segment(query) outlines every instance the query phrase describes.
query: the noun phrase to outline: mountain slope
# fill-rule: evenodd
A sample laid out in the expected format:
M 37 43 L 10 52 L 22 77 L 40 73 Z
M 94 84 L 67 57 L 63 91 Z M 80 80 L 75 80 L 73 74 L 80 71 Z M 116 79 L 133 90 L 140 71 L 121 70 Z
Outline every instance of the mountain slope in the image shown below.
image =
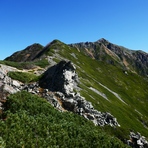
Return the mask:
M 16 52 L 9 57 L 8 57 L 4 60 L 7 60 L 17 62 L 23 62 L 30 61 L 34 60 L 37 54 L 41 51 L 42 51 L 43 47 L 42 45 L 36 43 L 27 47 L 23 50 Z
M 148 54 L 144 52 L 140 51 L 138 51 L 130 50 L 124 47 L 116 45 L 104 39 L 101 39 L 95 42 L 89 42 L 83 43 L 71 44 L 72 47 L 75 47 L 82 51 L 84 51 L 90 56 L 100 61 L 104 61 L 111 64 L 117 64 L 117 63 L 123 66 L 124 69 L 130 70 L 142 75 L 147 76 L 148 72 Z
M 121 127 L 117 127 L 116 130 L 107 126 L 102 129 L 110 134 L 114 135 L 123 140 L 128 138 L 128 135 L 131 130 L 137 132 L 139 132 L 147 138 L 148 132 L 148 109 L 147 111 L 148 101 L 147 97 L 148 95 L 148 80 L 146 76 L 147 74 L 147 64 L 148 58 L 146 53 L 139 51 L 132 51 L 122 47 L 110 43 L 104 39 L 102 39 L 96 42 L 90 42 L 73 44 L 67 45 L 61 42 L 62 41 L 55 40 L 49 44 L 37 53 L 36 53 L 34 57 L 27 60 L 32 62 L 32 64 L 38 61 L 45 59 L 49 62 L 46 68 L 51 66 L 63 60 L 70 60 L 75 65 L 78 75 L 79 79 L 78 90 L 81 95 L 88 101 L 92 102 L 94 108 L 100 111 L 104 112 L 108 112 L 115 116 Z M 26 57 L 26 51 L 22 51 L 22 59 Z M 14 54 L 15 59 L 19 58 L 20 54 Z M 10 57 L 4 61 L 15 61 Z M 20 60 L 21 63 L 25 61 Z

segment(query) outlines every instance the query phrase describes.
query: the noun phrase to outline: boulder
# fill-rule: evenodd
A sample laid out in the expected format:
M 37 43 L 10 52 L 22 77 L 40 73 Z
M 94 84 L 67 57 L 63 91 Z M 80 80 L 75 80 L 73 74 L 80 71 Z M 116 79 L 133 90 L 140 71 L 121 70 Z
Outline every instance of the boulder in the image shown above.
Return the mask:
M 19 92 L 19 89 L 15 89 L 15 88 L 9 85 L 5 84 L 3 88 L 3 91 L 9 93 L 9 94 L 13 94 L 17 92 L 18 90 Z
M 132 147 L 135 148 L 148 148 L 148 142 L 144 136 L 140 136 L 142 135 L 138 132 L 137 133 L 131 132 L 130 132 L 130 140 L 127 140 L 127 144 Z
M 63 108 L 70 111 L 74 111 L 75 107 L 76 107 L 77 103 L 73 98 L 69 99 L 65 99 L 62 104 Z
M 41 87 L 46 88 L 52 91 L 58 91 L 64 93 L 64 95 L 69 96 L 73 96 L 74 94 L 73 89 L 77 86 L 78 78 L 78 77 L 75 71 L 75 66 L 69 61 L 62 61 L 58 64 L 53 66 L 46 71 L 43 76 L 39 83 Z

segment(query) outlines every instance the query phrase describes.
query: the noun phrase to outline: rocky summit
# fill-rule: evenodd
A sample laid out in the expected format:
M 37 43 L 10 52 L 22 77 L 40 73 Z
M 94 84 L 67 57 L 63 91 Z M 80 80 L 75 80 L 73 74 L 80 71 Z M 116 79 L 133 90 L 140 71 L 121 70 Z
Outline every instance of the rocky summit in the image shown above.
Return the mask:
M 58 40 L 53 41 L 44 46 L 36 43 L 27 47 L 24 49 L 15 53 L 9 57 L 2 61 L 0 61 L 0 113 L 1 117 L 0 126 L 6 128 L 0 128 L 3 132 L 0 135 L 0 142 L 8 144 L 6 140 L 8 137 L 4 136 L 5 130 L 9 128 L 12 130 L 9 125 L 7 127 L 7 121 L 13 124 L 13 118 L 17 117 L 15 120 L 19 119 L 21 115 L 26 118 L 28 124 L 32 119 L 37 120 L 38 118 L 34 110 L 34 115 L 31 115 L 30 111 L 32 111 L 36 108 L 41 107 L 39 110 L 43 110 L 42 105 L 37 105 L 30 109 L 38 99 L 33 100 L 29 103 L 35 102 L 31 106 L 23 100 L 23 94 L 26 92 L 32 95 L 26 99 L 34 98 L 34 96 L 38 96 L 54 107 L 63 116 L 68 113 L 77 115 L 84 119 L 86 124 L 91 121 L 93 123 L 92 132 L 96 127 L 103 132 L 120 140 L 127 146 L 143 148 L 148 147 L 148 109 L 147 111 L 148 101 L 147 97 L 148 95 L 148 80 L 147 76 L 148 72 L 148 54 L 142 51 L 128 50 L 130 49 L 111 43 L 103 38 L 95 42 L 89 42 L 70 44 L 66 44 Z M 65 124 L 61 123 L 61 129 L 65 128 L 69 129 L 72 127 L 67 123 L 72 122 L 66 116 L 65 119 L 61 119 Z M 49 121 L 43 124 L 49 124 L 53 121 Z M 15 94 L 19 96 L 15 101 Z M 115 142 L 113 144 L 108 147 L 114 147 Z M 45 113 L 46 117 L 51 113 Z M 13 115 L 11 122 L 9 117 Z M 46 133 L 49 133 L 48 126 Z M 44 116 L 42 112 L 39 116 Z M 22 113 L 18 117 L 19 112 Z M 59 123 L 55 122 L 55 126 Z M 79 133 L 75 128 L 75 132 Z M 56 121 L 58 119 L 51 119 Z M 87 124 L 86 129 L 89 127 Z

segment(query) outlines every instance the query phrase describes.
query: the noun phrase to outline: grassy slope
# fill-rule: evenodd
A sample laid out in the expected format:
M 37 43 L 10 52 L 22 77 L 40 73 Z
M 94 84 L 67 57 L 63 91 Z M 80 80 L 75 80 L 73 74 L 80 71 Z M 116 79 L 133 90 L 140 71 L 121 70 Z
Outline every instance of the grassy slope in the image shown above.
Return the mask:
M 48 63 L 47 59 L 43 59 L 35 62 L 16 62 L 4 60 L 2 62 L 0 59 L 0 64 L 2 64 L 10 66 L 15 67 L 22 70 L 23 69 L 30 69 L 36 66 L 41 66 L 39 67 L 44 68 L 50 64 Z
M 117 119 L 121 127 L 118 131 L 128 135 L 129 130 L 139 131 L 146 136 L 148 135 L 148 130 L 144 127 L 143 122 L 148 127 L 148 112 L 147 108 L 148 104 L 148 98 L 147 100 L 148 90 L 147 88 L 148 84 L 148 80 L 136 74 L 129 72 L 128 71 L 126 75 L 123 70 L 118 67 L 94 60 L 86 56 L 75 48 L 71 48 L 66 45 L 61 43 L 61 48 L 59 52 L 60 55 L 72 61 L 76 65 L 79 78 L 81 83 L 79 85 L 82 89 L 80 93 L 88 100 L 91 101 L 96 109 L 106 112 L 111 112 Z M 106 95 L 111 102 L 107 101 L 102 97 L 93 91 L 88 88 L 93 87 Z M 122 99 L 126 104 L 120 101 L 115 95 L 99 84 L 100 83 L 104 85 L 111 90 L 117 93 Z M 120 137 L 123 138 L 125 137 Z

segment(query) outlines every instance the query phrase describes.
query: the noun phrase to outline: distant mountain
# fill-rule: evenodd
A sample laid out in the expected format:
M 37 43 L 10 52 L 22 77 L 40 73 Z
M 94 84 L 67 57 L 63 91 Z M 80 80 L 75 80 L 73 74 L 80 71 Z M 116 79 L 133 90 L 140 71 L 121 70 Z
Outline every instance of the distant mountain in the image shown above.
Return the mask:
M 119 64 L 126 70 L 131 70 L 131 71 L 139 73 L 139 74 L 147 76 L 148 72 L 148 54 L 142 51 L 138 51 L 130 50 L 124 47 L 113 44 L 103 38 L 95 42 L 89 42 L 81 43 L 71 44 L 72 47 L 75 47 L 84 52 L 89 56 L 96 59 L 100 61 L 103 61 L 110 64 Z
M 37 54 L 42 51 L 43 47 L 42 45 L 36 43 L 27 47 L 23 50 L 16 52 L 9 57 L 8 57 L 4 60 L 7 60 L 17 62 L 23 62 L 30 61 L 34 60 Z
M 148 78 L 148 54 L 142 51 L 130 50 L 124 47 L 111 43 L 103 38 L 94 42 L 83 42 L 71 44 L 66 44 L 58 40 L 54 40 L 45 46 L 38 44 L 34 44 L 29 46 L 23 50 L 17 52 L 8 57 L 4 60 L 0 62 L 0 106 L 1 120 L 7 120 L 8 116 L 15 116 L 18 121 L 18 114 L 22 109 L 25 118 L 29 122 L 32 120 L 38 120 L 37 116 L 32 116 L 32 109 L 35 113 L 35 106 L 31 103 L 24 103 L 22 98 L 26 96 L 33 98 L 30 94 L 24 94 L 24 90 L 35 95 L 45 99 L 49 103 L 62 113 L 65 118 L 59 117 L 64 123 L 60 124 L 60 130 L 66 128 L 65 136 L 73 138 L 69 132 L 72 124 L 77 125 L 78 119 L 70 121 L 71 117 L 67 118 L 63 112 L 67 113 L 69 111 L 79 115 L 86 119 L 86 124 L 89 119 L 104 133 L 104 132 L 113 138 L 114 142 L 110 142 L 103 147 L 116 147 L 125 147 L 121 144 L 117 144 L 116 138 L 129 145 L 136 148 L 142 146 L 147 148 L 148 128 Z M 42 119 L 49 116 L 49 114 L 38 108 L 42 103 L 37 103 L 34 98 L 35 104 L 39 110 L 43 111 L 39 115 Z M 54 120 L 54 124 L 59 126 L 59 120 L 55 118 L 43 124 L 47 125 L 51 124 Z M 38 138 L 42 141 L 41 131 L 32 130 L 32 125 L 28 130 L 31 134 L 35 134 L 30 131 L 38 132 Z M 74 127 L 78 138 L 83 137 L 85 133 L 80 134 L 77 126 Z M 92 130 L 92 139 L 96 139 L 100 142 L 96 136 L 95 131 L 95 127 L 91 126 Z M 13 126 L 13 119 L 4 129 L 12 128 L 9 124 Z M 90 128 L 88 124 L 85 127 L 87 136 Z M 57 136 L 52 142 L 53 145 L 59 141 Z M 5 140 L 9 138 L 0 133 L 0 137 Z M 87 141 L 91 143 L 91 142 L 85 139 L 81 140 L 87 145 Z M 54 128 L 50 125 L 52 127 L 45 127 L 46 130 L 51 128 L 53 130 Z M 0 122 L 0 126 L 7 125 Z M 11 99 L 6 100 L 9 95 Z M 21 122 L 20 126 L 18 127 L 21 131 Z M 60 132 L 59 137 L 63 137 Z M 50 140 L 49 136 L 45 137 Z M 57 135 L 57 131 L 55 127 L 56 135 Z M 49 133 L 49 130 L 44 132 Z M 12 134 L 12 139 L 15 139 Z M 131 141 L 129 140 L 129 133 Z M 96 145 L 100 147 L 98 143 Z
M 90 57 L 99 61 L 103 61 L 109 64 L 119 65 L 120 66 L 124 69 L 126 70 L 130 70 L 141 75 L 146 76 L 148 75 L 148 54 L 142 51 L 140 51 L 130 50 L 124 47 L 113 44 L 103 38 L 95 42 L 92 42 L 78 43 L 67 45 L 70 47 L 75 47 L 86 55 Z M 58 40 L 55 40 L 45 46 L 44 48 L 42 45 L 38 44 L 34 44 L 29 46 L 23 50 L 19 51 L 15 53 L 9 57 L 8 57 L 4 60 L 19 62 L 33 61 L 46 56 L 49 50 Z

